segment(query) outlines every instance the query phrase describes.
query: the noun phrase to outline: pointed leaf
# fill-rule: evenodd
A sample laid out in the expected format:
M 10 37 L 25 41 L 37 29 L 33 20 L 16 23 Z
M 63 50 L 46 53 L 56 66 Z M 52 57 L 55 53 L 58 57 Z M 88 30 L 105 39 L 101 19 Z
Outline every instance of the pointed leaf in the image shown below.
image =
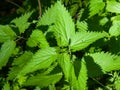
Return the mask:
M 72 64 L 70 60 L 70 56 L 66 53 L 62 53 L 64 54 L 60 54 L 59 57 L 58 61 L 65 75 L 66 80 L 70 80 L 69 79 L 71 75 L 70 74 L 71 70 L 71 66 Z
M 81 32 L 86 32 L 88 30 L 88 26 L 87 22 L 83 21 L 79 22 L 78 20 L 77 23 L 77 27 L 80 33 Z
M 77 32 L 75 36 L 71 38 L 70 50 L 71 48 L 73 52 L 74 51 L 81 50 L 85 48 L 97 40 L 106 36 L 108 35 L 104 32 L 102 33 L 94 32 Z
M 20 33 L 24 33 L 25 30 L 29 27 L 30 23 L 29 24 L 28 20 L 30 17 L 32 13 L 33 12 L 28 12 L 30 13 L 27 13 L 18 18 L 15 19 L 10 22 L 13 23 L 18 27 Z
M 16 78 L 17 75 L 25 65 L 29 62 L 32 57 L 33 53 L 31 52 L 26 52 L 19 57 L 15 59 L 14 60 L 12 64 L 13 67 L 11 68 L 10 69 L 8 76 L 8 78 L 6 79 L 11 80 L 14 78 Z
M 71 89 L 72 90 L 80 90 L 79 86 L 80 86 L 78 82 L 78 80 L 75 74 L 75 69 L 73 65 L 71 65 L 71 69 L 69 81 Z
M 62 77 L 62 73 L 56 73 L 58 74 L 48 75 L 41 75 L 41 74 L 34 76 L 30 77 L 25 83 L 24 86 L 39 86 L 40 88 L 49 86 L 51 84 L 56 84 Z
M 43 14 L 39 21 L 38 22 L 37 27 L 41 26 L 42 25 L 52 25 L 50 24 L 55 23 L 57 16 L 57 11 L 58 13 L 57 9 L 58 7 L 56 3 L 55 5 L 53 5 L 49 8 L 47 8 L 49 9 L 44 12 L 46 13 L 43 13 Z M 54 12 L 54 13 L 53 14 L 53 12 Z
M 57 20 L 56 20 L 53 32 L 55 32 L 55 37 L 56 35 L 57 42 L 59 46 L 65 46 L 69 45 L 70 39 L 75 33 L 75 27 L 74 22 L 73 22 L 71 17 L 68 12 L 63 5 L 62 6 L 60 2 L 59 2 L 57 3 L 56 3 L 58 7 L 57 10 L 58 11 L 57 16 Z
M 95 15 L 96 14 L 97 14 L 104 9 L 105 5 L 106 4 L 102 1 L 104 0 L 90 0 L 90 6 L 89 4 L 90 12 L 90 17 Z
M 42 31 L 38 30 L 34 30 L 30 36 L 30 38 L 28 38 L 27 45 L 31 47 L 39 46 L 39 48 L 45 48 L 49 47 L 49 45 Z
M 17 44 L 13 41 L 6 41 L 2 46 L 0 52 L 0 69 L 2 69 L 2 67 L 6 65 L 10 57 L 13 52 L 16 45 Z
M 7 25 L 0 25 L 0 42 L 4 42 L 8 40 L 14 40 L 16 35 L 14 31 Z
M 79 87 L 78 81 L 76 76 L 75 73 L 74 67 L 72 63 L 72 61 L 70 61 L 70 57 L 69 54 L 65 53 L 61 54 L 60 53 L 58 61 L 62 69 L 65 76 L 66 82 L 67 80 L 70 84 L 70 86 L 71 90 L 80 90 Z
M 59 46 L 67 46 L 69 43 L 70 38 L 75 34 L 75 26 L 73 22 L 71 17 L 68 12 L 63 5 L 62 6 L 59 0 L 56 4 L 49 9 L 46 12 L 43 16 L 38 24 L 38 26 L 43 25 L 49 25 L 53 23 L 55 24 L 52 29 L 53 29 L 52 31 L 54 32 Z M 53 12 L 55 13 L 52 13 Z
M 38 50 L 39 51 L 35 53 L 32 58 L 27 64 L 27 65 L 23 67 L 23 70 L 22 68 L 19 74 L 18 72 L 18 77 L 20 75 L 24 75 L 28 73 L 36 71 L 36 70 L 48 68 L 56 59 L 57 57 L 56 49 L 54 48 L 48 48 L 44 49 Z
M 86 59 L 87 66 L 88 70 L 88 75 L 94 77 L 94 76 L 98 76 L 103 74 L 107 72 L 109 72 L 113 70 L 119 70 L 120 68 L 120 62 L 119 64 L 120 57 L 114 56 L 116 55 L 111 55 L 110 53 L 98 52 L 99 53 L 95 53 L 86 55 L 85 59 Z
M 82 60 L 81 63 L 81 67 L 78 78 L 79 88 L 79 90 L 86 90 L 87 88 L 86 89 L 87 85 L 87 78 L 88 80 L 87 74 L 87 70 L 85 61 Z

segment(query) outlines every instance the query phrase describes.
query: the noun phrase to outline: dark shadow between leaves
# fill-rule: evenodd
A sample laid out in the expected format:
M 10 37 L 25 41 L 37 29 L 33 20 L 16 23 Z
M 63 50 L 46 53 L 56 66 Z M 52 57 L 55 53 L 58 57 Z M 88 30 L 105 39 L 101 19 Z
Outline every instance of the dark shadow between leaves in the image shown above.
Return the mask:
M 89 56 L 85 56 L 84 58 L 85 60 L 88 72 L 88 77 L 98 77 L 102 75 L 103 75 L 103 74 L 102 70 L 100 66 L 94 62 L 93 58 Z
M 79 60 L 75 60 L 74 63 L 74 68 L 75 74 L 78 80 L 79 73 L 81 68 L 81 61 Z

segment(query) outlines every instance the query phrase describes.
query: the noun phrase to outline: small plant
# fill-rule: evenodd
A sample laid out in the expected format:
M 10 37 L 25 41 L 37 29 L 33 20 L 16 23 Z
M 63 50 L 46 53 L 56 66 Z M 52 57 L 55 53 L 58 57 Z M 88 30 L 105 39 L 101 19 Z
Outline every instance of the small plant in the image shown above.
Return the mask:
M 118 52 L 113 49 L 106 49 L 112 46 L 109 44 L 113 41 L 118 43 L 120 34 L 118 30 L 119 26 L 118 21 L 119 23 L 119 15 L 112 17 L 113 24 L 107 32 L 108 27 L 104 27 L 107 25 L 109 13 L 108 12 L 112 12 L 117 9 L 111 5 L 116 5 L 120 4 L 119 2 L 113 1 L 107 1 L 107 6 L 105 7 L 105 3 L 101 0 L 89 0 L 89 8 L 90 12 L 87 19 L 83 20 L 84 13 L 80 10 L 81 15 L 78 15 L 77 22 L 74 22 L 69 13 L 59 0 L 47 10 L 45 12 L 42 16 L 39 21 L 30 21 L 33 12 L 26 13 L 20 17 L 13 20 L 11 22 L 9 25 L 0 25 L 0 41 L 1 45 L 0 56 L 0 87 L 2 87 L 2 90 L 16 90 L 31 89 L 38 90 L 42 89 L 53 90 L 82 90 L 93 89 L 97 90 L 102 88 L 105 89 L 109 89 L 111 88 L 119 90 L 120 86 L 118 85 L 120 84 L 118 71 L 115 71 L 120 69 L 120 65 L 119 60 L 120 60 L 119 51 Z M 99 81 L 99 77 L 101 81 L 102 76 L 107 74 L 112 83 L 113 82 L 112 86 L 109 86 L 109 82 L 107 81 L 108 85 L 101 84 Z M 95 19 L 94 15 L 102 16 L 103 18 L 98 20 L 100 23 L 96 25 L 91 21 Z M 92 27 L 91 22 L 95 26 L 100 26 L 106 30 L 97 30 Z M 97 87 L 92 87 L 91 81 L 96 83 L 100 85 Z M 106 8 L 106 13 L 101 11 Z M 33 28 L 35 29 L 31 28 L 32 25 L 37 25 Z M 115 11 L 115 13 L 119 13 L 119 11 Z M 102 47 L 106 46 L 105 49 Z

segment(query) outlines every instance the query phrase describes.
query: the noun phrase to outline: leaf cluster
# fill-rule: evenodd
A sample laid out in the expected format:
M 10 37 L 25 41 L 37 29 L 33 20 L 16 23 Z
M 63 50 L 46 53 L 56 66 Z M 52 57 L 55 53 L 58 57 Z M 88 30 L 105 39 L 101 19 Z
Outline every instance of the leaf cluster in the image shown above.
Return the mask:
M 2 90 L 19 90 L 23 89 L 27 90 L 31 89 L 38 90 L 42 89 L 43 90 L 83 90 L 96 89 L 94 90 L 103 89 L 114 89 L 119 90 L 120 86 L 120 78 L 119 74 L 120 66 L 119 59 L 120 61 L 120 52 L 119 48 L 120 34 L 119 30 L 120 24 L 119 25 L 120 19 L 119 12 L 120 14 L 119 7 L 120 1 L 112 0 L 111 1 L 107 0 L 88 0 L 90 1 L 85 0 L 84 3 L 80 4 L 82 1 L 75 0 L 70 2 L 69 0 L 63 0 L 55 2 L 47 9 L 39 20 L 34 21 L 29 21 L 29 20 L 34 12 L 35 11 L 26 13 L 19 17 L 14 19 L 7 25 L 0 25 L 0 73 L 0 87 L 2 87 Z M 101 81 L 105 76 L 103 75 L 107 75 L 108 81 L 105 81 L 102 85 Z M 65 8 L 70 4 L 74 6 L 68 8 L 68 10 Z M 35 27 L 30 28 L 34 23 Z M 78 10 L 76 12 L 73 10 Z

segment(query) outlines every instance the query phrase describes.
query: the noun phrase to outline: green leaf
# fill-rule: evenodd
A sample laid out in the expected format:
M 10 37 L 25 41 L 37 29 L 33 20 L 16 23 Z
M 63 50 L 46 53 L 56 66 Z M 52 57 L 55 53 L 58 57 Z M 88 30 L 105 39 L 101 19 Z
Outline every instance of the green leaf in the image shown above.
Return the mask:
M 29 27 L 30 23 L 29 24 L 28 20 L 30 17 L 32 13 L 33 12 L 28 12 L 30 13 L 27 13 L 18 18 L 15 19 L 10 22 L 13 23 L 18 27 L 20 33 L 24 33 L 25 30 Z
M 65 53 L 61 54 L 60 53 L 58 61 L 62 69 L 65 76 L 66 82 L 67 80 L 70 84 L 70 86 L 71 90 L 80 90 L 77 78 L 75 74 L 75 72 L 74 67 L 70 58 L 69 54 Z M 70 87 L 65 87 L 68 88 Z
M 113 36 L 119 36 L 120 34 L 120 20 L 118 21 L 114 20 L 116 21 L 113 21 L 112 25 L 109 30 L 110 35 Z
M 57 4 L 53 5 L 52 4 L 51 8 L 47 8 L 49 9 L 44 12 L 46 13 L 43 13 L 42 17 L 40 19 L 37 24 L 37 28 L 38 27 L 42 25 L 52 25 L 50 24 L 55 23 L 57 16 L 57 11 L 58 13 L 57 8 L 58 8 Z M 54 13 L 53 14 L 53 12 L 54 12 Z
M 79 22 L 78 20 L 77 22 L 77 27 L 79 32 L 86 32 L 88 30 L 88 26 L 87 22 L 83 21 Z
M 69 90 L 80 90 L 79 87 L 78 81 L 77 78 L 75 74 L 75 70 L 73 64 L 71 66 L 70 76 L 69 80 L 70 86 L 71 89 Z
M 77 90 L 86 90 L 87 88 L 86 89 L 87 85 L 87 81 L 88 77 L 87 74 L 87 70 L 85 61 L 82 60 L 81 62 L 81 66 L 78 78 L 78 84 L 79 82 L 78 86 L 79 84 L 79 89 Z
M 97 76 L 99 76 L 107 72 L 109 72 L 113 70 L 119 70 L 120 68 L 120 62 L 119 64 L 120 57 L 114 56 L 116 55 L 112 55 L 109 53 L 99 52 L 97 53 L 89 54 L 84 57 L 86 61 L 87 65 L 86 63 L 88 71 L 88 75 L 92 77 Z
M 109 12 L 116 13 L 120 13 L 120 3 L 114 0 L 115 1 L 107 1 L 107 5 L 106 10 Z
M 0 25 L 0 42 L 4 42 L 8 40 L 14 40 L 16 36 L 15 32 L 7 25 Z
M 116 81 L 115 79 L 114 86 L 115 84 L 115 89 L 118 90 L 120 90 L 120 76 L 116 78 L 118 79 Z
M 39 46 L 39 48 L 45 48 L 49 47 L 49 45 L 42 31 L 38 30 L 34 30 L 30 36 L 30 38 L 28 38 L 27 45 L 31 47 L 34 47 Z
M 77 12 L 79 7 L 78 3 L 71 5 L 69 11 L 71 16 L 75 16 L 75 15 Z M 68 0 L 68 1 L 69 1 L 70 0 Z
M 90 5 L 89 6 L 90 10 L 89 8 L 90 12 L 89 15 L 90 13 L 90 17 L 94 16 L 96 14 L 100 13 L 100 10 L 101 12 L 104 8 L 105 6 L 105 2 L 104 4 L 103 0 L 90 0 Z
M 8 78 L 6 79 L 11 80 L 14 78 L 16 78 L 17 75 L 25 65 L 29 62 L 33 55 L 33 53 L 31 52 L 26 52 L 19 57 L 15 59 L 14 60 L 12 64 L 12 69 L 11 67 L 8 75 Z
M 10 85 L 7 81 L 7 83 L 5 83 L 2 89 L 3 90 L 12 90 L 10 89 Z
M 75 36 L 71 38 L 70 49 L 72 49 L 72 51 L 74 51 L 81 50 L 85 48 L 97 40 L 106 36 L 107 36 L 107 33 L 103 32 L 104 33 L 94 32 L 77 32 Z
M 13 41 L 8 41 L 4 42 L 4 43 L 1 48 L 0 53 L 0 69 L 2 69 L 2 67 L 6 65 L 10 57 L 13 52 L 16 45 L 17 44 Z
M 109 30 L 110 35 L 113 36 L 119 36 L 120 34 L 120 29 L 119 31 L 120 27 L 120 15 L 116 15 L 116 16 L 111 17 L 112 25 Z
M 58 61 L 64 73 L 66 81 L 67 80 L 68 81 L 71 75 L 70 76 L 71 68 L 72 63 L 71 63 L 69 54 L 65 53 L 61 54 L 60 53 Z
M 18 74 L 18 76 L 27 74 L 28 73 L 36 71 L 36 70 L 48 68 L 56 59 L 57 57 L 56 49 L 54 48 L 49 48 L 51 47 L 43 49 L 37 50 L 39 51 L 35 53 L 31 59 L 21 70 Z
M 74 22 L 73 22 L 71 17 L 68 12 L 63 5 L 62 6 L 60 2 L 59 2 L 57 3 L 56 3 L 58 7 L 57 8 L 58 14 L 57 12 L 57 17 L 53 30 L 54 33 L 55 31 L 55 37 L 56 35 L 57 42 L 59 46 L 65 46 L 69 45 L 70 39 L 75 33 L 75 27 Z
M 40 88 L 49 86 L 51 84 L 56 84 L 62 77 L 62 73 L 56 73 L 58 74 L 48 75 L 43 75 L 39 74 L 35 76 L 30 77 L 24 84 L 23 86 L 39 86 Z
M 75 27 L 74 22 L 73 22 L 71 17 L 68 12 L 63 5 L 60 5 L 62 4 L 58 1 L 56 4 L 49 9 L 48 10 L 44 15 L 43 13 L 43 16 L 37 26 L 44 25 L 49 25 L 53 23 L 55 24 L 52 29 L 53 29 L 52 31 L 54 32 L 57 40 L 58 45 L 61 46 L 67 46 L 69 43 L 70 38 L 75 34 Z

